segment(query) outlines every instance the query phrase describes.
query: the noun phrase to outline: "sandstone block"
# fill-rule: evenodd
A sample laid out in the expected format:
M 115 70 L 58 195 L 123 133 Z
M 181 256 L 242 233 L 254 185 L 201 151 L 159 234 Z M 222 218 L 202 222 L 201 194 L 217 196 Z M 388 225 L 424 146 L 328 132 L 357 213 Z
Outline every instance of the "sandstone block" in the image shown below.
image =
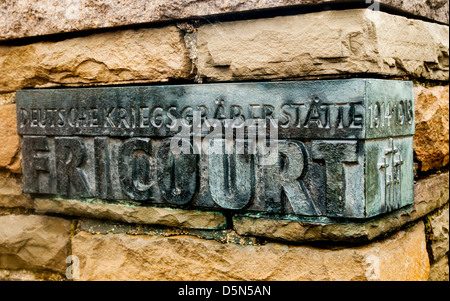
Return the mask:
M 0 269 L 0 281 L 64 281 L 66 278 L 61 275 L 62 274 L 52 272 L 44 271 L 33 271 L 21 269 L 19 270 L 14 270 Z
M 342 0 L 246 0 L 182 1 L 160 0 L 153 1 L 137 0 L 122 1 L 102 0 L 95 1 L 89 0 L 66 0 L 62 1 L 54 0 L 10 0 L 0 3 L 0 17 L 0 40 L 43 35 L 81 30 L 112 27 L 135 24 L 207 16 L 228 13 L 234 13 L 265 9 L 289 7 L 303 12 L 302 5 L 331 4 L 346 2 L 354 2 Z M 425 1 L 421 0 L 381 0 L 377 2 L 387 7 L 424 17 L 448 24 L 449 17 L 448 12 L 448 1 L 442 0 Z M 372 9 L 380 9 L 377 4 L 374 8 L 371 2 L 366 6 Z
M 330 11 L 262 19 L 210 24 L 200 27 L 198 31 L 198 75 L 210 81 L 221 81 L 263 79 L 278 79 L 308 77 L 323 75 L 347 75 L 351 73 L 374 73 L 393 76 L 404 76 L 440 80 L 449 80 L 449 26 L 441 25 L 365 9 L 352 10 Z
M 12 177 L 7 176 L 3 174 L 0 174 L 0 207 L 5 207 L 10 208 L 19 207 L 32 208 L 32 200 L 28 194 L 22 194 L 22 183 L 20 178 Z
M 449 201 L 449 172 L 431 176 L 430 178 L 419 181 L 415 184 L 414 191 L 415 197 L 415 201 L 413 214 L 418 218 L 430 213 L 430 212 L 443 206 Z
M 67 267 L 65 260 L 68 254 L 70 227 L 70 221 L 55 217 L 31 215 L 6 215 L 0 217 L 0 268 L 11 269 L 18 269 L 22 268 L 29 269 L 47 269 L 59 272 L 64 272 Z
M 3 168 L 9 169 L 16 172 L 20 172 L 21 169 L 19 156 L 20 140 L 17 134 L 17 125 L 15 104 L 6 104 L 4 105 L 0 105 L 0 169 Z
M 88 36 L 69 39 L 57 42 L 41 42 L 20 46 L 0 46 L 0 92 L 12 92 L 26 87 L 71 86 L 152 82 L 165 82 L 171 79 L 188 78 L 191 68 L 189 55 L 180 32 L 174 25 L 160 28 L 150 28 L 122 30 L 112 32 L 93 34 Z
M 427 217 L 430 227 L 431 232 L 428 237 L 433 260 L 437 261 L 443 257 L 448 256 L 449 248 L 449 209 L 448 204 L 446 207 L 439 211 Z
M 226 227 L 226 217 L 217 212 L 212 212 L 155 207 L 132 206 L 120 204 L 109 204 L 98 202 L 91 202 L 75 200 L 64 200 L 34 199 L 34 207 L 37 212 L 49 212 L 111 220 L 120 221 L 131 223 L 152 224 L 158 224 L 168 226 L 188 228 L 211 229 L 220 229 Z
M 439 260 L 431 265 L 430 270 L 428 281 L 449 281 L 449 263 L 447 255 L 446 257 L 443 257 Z
M 338 220 L 326 219 L 313 221 L 309 220 L 272 219 L 261 216 L 243 215 L 237 215 L 233 216 L 233 226 L 238 234 L 265 237 L 272 239 L 291 241 L 369 241 L 383 234 L 394 231 L 407 224 L 425 216 L 434 210 L 443 206 L 449 201 L 449 173 L 444 173 L 420 181 L 415 184 L 414 191 L 415 196 L 414 205 L 391 213 L 386 215 L 361 222 L 343 222 Z
M 96 235 L 80 232 L 72 238 L 72 253 L 80 258 L 80 280 L 264 280 L 427 280 L 429 269 L 423 222 L 412 228 L 395 234 L 386 239 L 365 246 L 342 249 L 323 249 L 307 246 L 291 246 L 274 243 L 256 246 L 247 245 L 225 244 L 212 240 L 207 240 L 186 236 L 165 237 L 144 235 L 136 236 L 121 234 Z
M 421 162 L 420 171 L 426 171 L 441 168 L 449 163 L 449 85 L 445 86 L 439 86 L 428 88 L 421 86 L 415 87 L 415 125 L 414 150 L 417 160 Z
M 11 93 L 0 94 L 0 105 L 9 104 L 15 103 L 15 92 L 11 92 Z

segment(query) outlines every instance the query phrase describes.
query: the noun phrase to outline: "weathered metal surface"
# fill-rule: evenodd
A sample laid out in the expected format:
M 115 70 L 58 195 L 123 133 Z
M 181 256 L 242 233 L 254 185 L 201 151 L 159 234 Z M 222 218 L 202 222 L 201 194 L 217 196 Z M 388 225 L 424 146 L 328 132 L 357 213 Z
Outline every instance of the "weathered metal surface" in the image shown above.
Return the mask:
M 149 86 L 27 90 L 18 91 L 18 134 L 63 136 L 68 135 L 97 136 L 119 136 L 123 137 L 140 136 L 147 137 L 151 136 L 164 137 L 174 135 L 178 129 L 175 119 L 182 119 L 184 124 L 192 124 L 193 110 L 200 110 L 202 118 L 229 119 L 238 121 L 252 119 L 275 119 L 279 120 L 278 137 L 285 138 L 360 139 L 414 134 L 413 90 L 411 82 L 368 79 L 352 79 L 346 80 L 266 82 L 262 83 L 242 83 L 160 86 Z
M 146 205 L 161 204 L 186 207 L 223 209 L 242 212 L 263 212 L 267 214 L 366 218 L 398 209 L 413 202 L 412 137 L 414 130 L 414 101 L 411 82 L 364 79 L 346 80 L 162 86 L 33 90 L 24 90 L 17 93 L 18 128 L 22 138 L 24 192 L 74 198 L 98 198 L 108 200 L 126 200 Z M 243 121 L 259 120 L 258 137 Z M 242 132 L 233 127 L 244 128 Z

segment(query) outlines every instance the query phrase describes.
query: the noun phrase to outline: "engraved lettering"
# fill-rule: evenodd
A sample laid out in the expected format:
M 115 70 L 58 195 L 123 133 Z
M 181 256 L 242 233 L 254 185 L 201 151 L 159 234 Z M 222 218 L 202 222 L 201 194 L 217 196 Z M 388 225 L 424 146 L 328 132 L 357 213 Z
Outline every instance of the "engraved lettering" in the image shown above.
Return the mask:
M 347 104 L 336 104 L 338 111 L 336 121 L 337 119 L 335 128 L 343 128 L 348 126 L 348 120 L 346 120 L 345 116 L 347 116 L 344 112 L 345 106 L 347 106 Z
M 182 119 L 181 123 L 185 126 L 190 127 L 192 127 L 193 115 L 193 111 L 192 107 L 188 106 L 186 106 L 181 112 Z
M 58 111 L 58 119 L 57 123 L 58 127 L 64 127 L 65 125 L 66 120 L 65 113 L 66 113 L 65 109 L 61 109 L 59 110 Z
M 292 107 L 288 104 L 283 104 L 281 107 L 281 112 L 280 112 L 282 119 L 286 120 L 284 121 L 280 121 L 280 127 L 285 128 L 289 128 L 291 122 L 292 116 L 292 115 L 284 109 L 287 107 Z
M 384 151 L 384 155 L 381 161 L 378 165 L 379 169 L 382 171 L 384 179 L 384 187 L 382 187 L 384 191 L 384 205 L 388 211 L 394 209 L 396 205 L 401 199 L 401 168 L 404 162 L 398 148 L 394 145 L 394 141 L 391 137 L 389 140 L 389 147 Z
M 149 127 L 150 110 L 148 106 L 143 106 L 145 107 L 140 107 L 139 111 L 140 117 L 140 122 L 139 126 L 142 128 L 147 127 Z
M 233 119 L 233 126 L 237 127 L 238 126 L 242 126 L 245 121 L 245 117 L 241 114 L 243 113 L 243 109 L 242 106 L 236 105 L 232 105 L 231 108 L 231 119 Z
M 37 127 L 38 125 L 38 110 L 36 109 L 31 109 L 31 122 L 30 126 L 33 127 Z
M 325 162 L 326 170 L 327 212 L 330 214 L 335 214 L 341 217 L 344 213 L 345 205 L 345 174 L 343 166 L 344 163 L 357 163 L 358 158 L 357 155 L 357 141 L 312 141 L 312 156 L 314 160 L 322 160 Z
M 305 123 L 304 121 L 303 127 L 308 128 L 323 128 L 323 125 L 320 119 L 320 111 L 318 107 L 319 99 L 316 97 L 311 103 L 307 113 Z
M 119 114 L 119 121 L 120 119 L 119 126 L 117 127 L 121 128 L 122 126 L 127 129 L 131 127 L 130 126 L 128 119 L 128 113 L 126 109 L 122 107 L 120 107 L 118 108 Z
M 156 107 L 152 109 L 152 117 L 151 122 L 152 126 L 156 127 L 157 128 L 161 127 L 163 123 L 163 116 L 161 112 L 164 110 L 160 107 Z
M 171 111 L 176 111 L 177 108 L 174 106 L 172 106 L 168 108 L 167 112 L 167 116 L 171 121 L 171 123 L 167 125 L 168 128 L 172 130 L 177 127 L 177 125 L 176 116 L 171 113 Z
M 71 196 L 90 197 L 92 196 L 89 186 L 81 167 L 85 163 L 86 157 L 86 152 L 84 143 L 80 138 L 70 137 L 55 137 L 55 150 L 56 172 L 57 191 L 62 194 Z
M 55 120 L 57 109 L 50 108 L 52 109 L 46 109 L 47 112 L 49 117 L 48 118 L 49 123 L 50 127 L 55 127 Z
M 273 116 L 275 107 L 271 105 L 265 105 L 263 106 L 264 108 L 264 115 L 266 120 L 269 119 L 273 119 Z
M 397 104 L 396 109 L 396 120 L 398 125 L 403 125 L 405 121 L 404 104 L 404 102 L 403 101 L 399 101 Z
M 82 107 L 80 108 L 79 108 L 77 112 L 78 112 L 76 124 L 76 127 L 81 127 L 79 126 L 86 127 L 87 123 L 87 119 L 86 108 Z
M 225 139 L 211 139 L 210 149 L 214 148 L 214 153 L 209 155 L 209 186 L 212 198 L 214 202 L 223 208 L 230 209 L 242 209 L 247 205 L 253 196 L 254 192 L 254 155 L 244 154 L 237 154 L 236 151 L 232 154 L 225 154 Z
M 391 125 L 392 113 L 391 104 L 388 102 L 387 101 L 385 108 L 384 119 L 386 120 L 386 124 L 389 128 Z
M 332 105 L 334 104 L 323 103 L 321 104 L 320 105 L 320 110 L 324 112 L 323 117 L 324 121 L 323 122 L 323 128 L 327 128 L 327 129 L 331 127 L 331 118 L 330 107 L 334 106 Z
M 296 81 L 245 83 L 221 83 L 209 85 L 155 85 L 62 89 L 24 89 L 16 92 L 17 131 L 21 138 L 22 163 L 25 192 L 61 198 L 94 197 L 107 201 L 133 205 L 180 206 L 190 210 L 196 208 L 282 215 L 319 216 L 367 219 L 413 203 L 413 165 L 414 100 L 411 82 L 356 78 L 350 80 Z
M 192 198 L 196 190 L 197 184 L 197 155 L 195 155 L 192 145 L 187 141 L 183 141 L 192 149 L 186 154 L 179 152 L 172 152 L 170 147 L 172 138 L 171 138 L 164 141 L 160 147 L 157 154 L 157 175 L 159 187 L 161 191 L 161 195 L 164 200 L 170 204 L 181 205 L 188 203 Z
M 295 103 L 290 105 L 296 107 L 296 127 L 298 128 L 302 127 L 301 122 L 306 116 L 301 116 L 302 110 L 300 109 L 306 105 L 304 104 L 299 103 Z
M 132 138 L 127 140 L 120 146 L 118 162 L 119 172 L 119 177 L 122 189 L 123 192 L 132 199 L 142 201 L 147 200 L 153 195 L 151 190 L 153 183 L 149 181 L 150 171 L 149 157 L 151 153 L 151 146 L 149 138 Z
M 18 111 L 20 112 L 19 119 L 19 126 L 20 128 L 24 128 L 28 123 L 29 119 L 28 119 L 29 117 L 27 109 L 23 108 L 22 108 Z
M 47 138 L 43 136 L 23 136 L 21 146 L 23 154 L 23 170 L 24 192 L 27 193 L 50 193 L 49 183 L 44 183 L 40 178 L 41 173 L 47 174 L 50 172 L 49 163 L 49 148 Z
M 110 127 L 114 128 L 116 127 L 112 119 L 110 118 L 113 116 L 111 116 L 115 111 L 115 107 L 107 108 L 105 106 L 104 110 L 105 116 L 105 120 L 104 127 Z
M 222 99 L 216 99 L 215 102 L 217 106 L 214 116 L 215 119 L 222 120 L 227 118 L 225 112 L 224 104 L 224 100 Z
M 38 109 L 38 126 L 42 128 L 45 128 L 46 124 L 46 120 L 48 116 L 47 113 L 48 112 L 44 109 Z
M 359 112 L 359 104 L 351 103 L 350 104 L 349 114 L 350 116 L 350 127 L 355 128 L 361 128 L 363 124 L 363 113 L 361 112 Z
M 90 111 L 90 118 L 89 127 L 98 127 L 98 109 L 96 108 L 90 108 L 89 113 Z
M 381 109 L 378 101 L 371 106 L 371 127 L 374 128 L 379 128 L 380 124 Z
M 111 197 L 110 176 L 110 160 L 107 139 L 106 137 L 96 137 L 94 140 L 95 162 L 95 170 L 96 188 L 96 192 L 99 198 L 107 199 Z
M 262 119 L 262 113 L 260 109 L 259 112 L 261 114 L 257 114 L 256 110 L 259 108 L 261 108 L 261 105 L 257 104 L 250 104 L 249 107 L 250 115 L 252 119 Z
M 208 122 L 207 115 L 208 117 L 208 111 L 209 113 L 208 107 L 207 107 L 204 105 L 200 105 L 196 107 L 200 110 L 201 118 L 200 116 L 201 122 L 201 123 L 205 124 L 206 127 L 208 127 L 210 126 Z M 195 115 L 195 112 L 194 113 Z
M 406 107 L 407 105 L 406 112 L 406 120 L 409 125 L 413 124 L 414 109 L 413 104 L 411 100 L 407 100 L 409 101 L 406 101 Z
M 279 212 L 281 209 L 281 191 L 283 191 L 287 198 L 295 214 L 310 215 L 320 215 L 320 210 L 315 205 L 307 189 L 302 181 L 302 177 L 306 174 L 307 167 L 306 162 L 307 153 L 302 143 L 291 141 L 278 141 L 278 159 L 276 163 L 272 165 L 266 165 L 264 168 L 265 197 L 267 201 L 268 210 L 272 212 Z

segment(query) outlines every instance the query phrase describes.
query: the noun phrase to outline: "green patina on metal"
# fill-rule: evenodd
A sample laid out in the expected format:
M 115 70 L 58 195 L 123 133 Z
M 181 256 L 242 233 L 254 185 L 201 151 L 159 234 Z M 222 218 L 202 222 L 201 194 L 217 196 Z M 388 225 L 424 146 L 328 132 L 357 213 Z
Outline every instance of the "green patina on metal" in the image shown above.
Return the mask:
M 25 90 L 17 92 L 17 116 L 23 160 L 24 193 L 78 199 L 98 199 L 105 203 L 135 206 L 159 206 L 238 213 L 258 213 L 275 217 L 363 219 L 390 212 L 413 203 L 413 168 L 414 98 L 412 82 L 374 79 L 333 80 L 143 86 Z

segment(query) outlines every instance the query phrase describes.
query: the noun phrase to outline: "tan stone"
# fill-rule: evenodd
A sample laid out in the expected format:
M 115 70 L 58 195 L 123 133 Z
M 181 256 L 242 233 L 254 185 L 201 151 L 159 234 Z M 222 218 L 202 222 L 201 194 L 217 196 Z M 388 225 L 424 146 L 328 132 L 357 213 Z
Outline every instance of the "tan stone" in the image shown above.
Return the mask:
M 440 208 L 449 202 L 449 173 L 447 172 L 436 175 L 431 176 L 431 177 L 417 182 L 414 188 L 415 200 L 414 209 L 413 213 L 415 218 L 419 218 L 431 212 L 436 209 Z
M 444 173 L 439 175 L 435 175 L 416 183 L 414 189 L 415 199 L 413 207 L 407 207 L 383 216 L 374 218 L 364 222 L 339 222 L 334 220 L 312 221 L 311 219 L 302 221 L 283 219 L 277 219 L 265 218 L 260 216 L 244 215 L 237 215 L 233 216 L 233 226 L 238 234 L 265 237 L 272 239 L 291 241 L 369 241 L 384 234 L 394 231 L 405 225 L 421 218 L 433 211 L 443 206 L 449 201 L 449 173 Z
M 67 279 L 60 274 L 46 271 L 33 271 L 21 269 L 19 270 L 12 270 L 0 269 L 0 281 L 63 281 Z
M 63 273 L 68 266 L 65 261 L 68 254 L 70 238 L 70 221 L 55 217 L 31 215 L 6 215 L 0 217 L 0 268 L 11 269 L 47 269 Z
M 9 104 L 15 103 L 15 92 L 10 93 L 0 94 L 0 105 Z
M 0 29 L 0 40 L 34 36 L 82 30 L 111 27 L 169 20 L 191 18 L 228 13 L 303 5 L 320 4 L 329 4 L 347 2 L 346 0 L 207 0 L 191 0 L 187 1 L 157 0 L 152 1 L 140 0 L 117 1 L 107 0 L 10 0 L 0 2 Z M 448 24 L 449 17 L 448 12 L 448 1 L 438 0 L 425 1 L 421 0 L 379 0 L 382 4 L 394 9 L 440 21 Z M 379 9 L 378 4 L 373 5 L 370 1 L 366 6 L 372 9 Z
M 449 85 L 445 86 L 439 86 L 428 88 L 421 86 L 415 86 L 415 123 L 414 150 L 417 160 L 421 162 L 420 171 L 426 171 L 441 168 L 449 163 Z
M 441 259 L 431 265 L 430 270 L 428 281 L 449 281 L 449 262 L 448 257 L 442 257 Z
M 32 205 L 32 200 L 28 194 L 22 194 L 22 182 L 20 178 L 15 177 L 11 177 L 4 174 L 0 174 L 0 207 L 4 207 L 11 208 L 17 207 L 32 208 L 33 204 Z
M 93 202 L 74 200 L 64 200 L 34 199 L 34 207 L 37 213 L 56 213 L 119 221 L 130 223 L 153 224 L 187 228 L 210 229 L 220 229 L 226 227 L 226 218 L 221 213 L 215 212 L 154 207 L 134 206 L 118 204 L 108 204 L 92 201 Z
M 429 224 L 429 228 L 430 232 L 428 236 L 429 250 L 431 251 L 432 261 L 438 261 L 443 257 L 448 256 L 449 248 L 449 209 L 448 205 L 431 215 L 427 216 L 427 220 Z
M 3 105 L 0 105 L 0 168 L 13 169 L 14 171 L 18 171 L 17 163 L 19 156 L 20 140 L 17 134 L 17 125 L 15 104 L 7 104 Z
M 209 24 L 200 27 L 198 31 L 198 75 L 210 81 L 219 81 L 313 77 L 323 75 L 347 75 L 351 73 L 374 73 L 393 76 L 405 76 L 441 80 L 449 80 L 449 26 L 441 25 L 365 9 L 349 10 L 329 11 L 272 18 Z
M 80 260 L 80 280 L 246 280 L 427 280 L 429 269 L 423 222 L 410 229 L 399 232 L 381 241 L 364 246 L 339 249 L 323 249 L 307 246 L 291 246 L 273 243 L 258 246 L 225 244 L 212 240 L 206 240 L 188 236 L 167 237 L 144 235 L 136 236 L 121 234 L 95 235 L 80 231 L 72 238 L 72 251 Z
M 68 86 L 114 84 L 145 82 L 166 82 L 170 79 L 188 79 L 191 68 L 188 51 L 185 46 L 182 35 L 175 26 L 166 26 L 168 27 L 121 30 L 112 32 L 93 34 L 88 36 L 69 39 L 57 42 L 42 42 L 21 46 L 0 46 L 0 92 L 12 92 L 27 87 L 44 87 L 64 85 Z

